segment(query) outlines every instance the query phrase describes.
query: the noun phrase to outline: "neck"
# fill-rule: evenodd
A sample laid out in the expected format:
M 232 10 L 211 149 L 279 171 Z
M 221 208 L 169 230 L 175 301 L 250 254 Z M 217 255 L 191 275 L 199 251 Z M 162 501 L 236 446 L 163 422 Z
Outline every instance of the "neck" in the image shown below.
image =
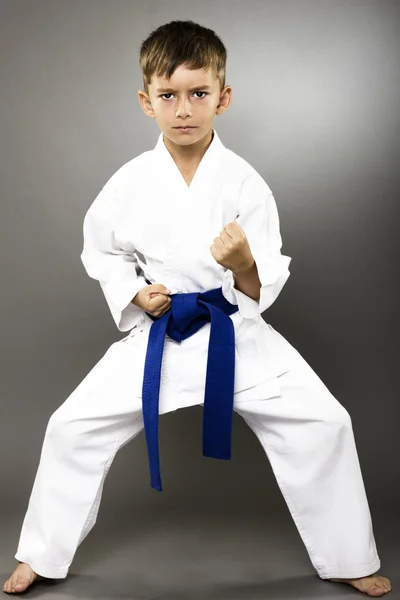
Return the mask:
M 213 140 L 213 130 L 211 129 L 203 138 L 193 144 L 186 146 L 177 144 L 165 136 L 163 134 L 163 140 L 165 145 L 175 162 L 182 165 L 194 165 L 199 163 Z

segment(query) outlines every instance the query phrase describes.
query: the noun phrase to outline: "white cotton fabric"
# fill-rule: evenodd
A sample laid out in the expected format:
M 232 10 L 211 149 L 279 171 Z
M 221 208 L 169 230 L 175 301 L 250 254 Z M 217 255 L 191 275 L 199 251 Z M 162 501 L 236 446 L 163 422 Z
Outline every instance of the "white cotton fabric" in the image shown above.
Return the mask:
M 161 283 L 174 293 L 203 292 L 220 286 L 226 299 L 239 307 L 239 311 L 231 316 L 235 329 L 236 350 L 235 363 L 235 397 L 241 400 L 267 397 L 276 392 L 278 376 L 289 369 L 287 358 L 275 343 L 275 330 L 260 317 L 274 302 L 288 278 L 291 258 L 281 254 L 282 243 L 277 207 L 272 192 L 263 179 L 249 163 L 225 147 L 214 128 L 212 141 L 201 161 L 189 188 L 165 145 L 162 132 L 154 150 L 142 153 L 124 165 L 111 177 L 88 210 L 84 222 L 84 245 L 81 258 L 88 275 L 99 282 L 117 327 L 121 331 L 130 331 L 126 351 L 134 347 L 132 358 L 132 392 L 141 396 L 145 356 L 149 331 L 152 321 L 145 312 L 131 302 L 136 293 L 147 284 L 145 278 L 152 283 Z M 160 413 L 200 403 L 203 397 L 210 328 L 209 322 L 193 336 L 179 343 L 166 336 L 162 367 L 162 389 L 160 393 Z M 210 246 L 226 225 L 236 220 L 244 231 L 257 265 L 262 286 L 258 303 L 235 288 L 232 272 L 217 264 L 210 251 Z
M 221 286 L 226 299 L 239 305 L 239 311 L 231 316 L 236 334 L 236 362 L 234 410 L 243 418 L 259 439 L 312 563 L 321 578 L 358 578 L 377 572 L 380 567 L 350 416 L 294 347 L 260 316 L 275 301 L 288 277 L 290 258 L 282 255 L 277 208 L 269 187 L 250 165 L 222 145 L 214 129 L 214 138 L 188 188 L 160 135 L 156 148 L 128 162 L 108 181 L 87 212 L 84 224 L 84 246 L 81 258 L 89 276 L 99 281 L 118 330 L 130 332 L 122 340 L 115 342 L 49 420 L 37 472 L 15 557 L 44 577 L 65 578 L 76 551 L 96 522 L 105 479 L 116 453 L 143 430 L 141 387 L 148 336 L 152 320 L 130 301 L 146 281 L 162 283 L 175 293 L 203 291 Z M 210 324 L 179 344 L 166 337 L 161 376 L 160 413 L 203 402 Z M 256 261 L 262 285 L 259 303 L 252 300 L 233 287 L 232 273 L 216 264 L 208 248 L 226 224 L 236 219 L 245 231 Z M 168 476 L 163 477 L 164 489 L 168 490 Z M 236 452 L 233 438 L 232 461 Z

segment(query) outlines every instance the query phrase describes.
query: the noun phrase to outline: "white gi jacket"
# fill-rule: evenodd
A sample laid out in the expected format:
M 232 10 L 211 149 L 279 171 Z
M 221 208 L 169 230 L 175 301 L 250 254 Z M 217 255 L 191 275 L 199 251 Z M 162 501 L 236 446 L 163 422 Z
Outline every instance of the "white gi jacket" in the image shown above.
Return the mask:
M 144 152 L 123 165 L 107 182 L 88 210 L 83 225 L 84 244 L 81 259 L 89 277 L 99 281 L 113 318 L 119 331 L 130 331 L 129 335 L 120 341 L 132 355 L 132 394 L 141 397 L 148 334 L 152 321 L 145 312 L 131 302 L 136 293 L 147 284 L 145 278 L 153 283 L 162 283 L 173 293 L 205 291 L 222 286 L 223 295 L 230 303 L 238 305 L 239 311 L 230 316 L 235 328 L 235 402 L 251 399 L 263 399 L 279 393 L 278 375 L 290 370 L 281 344 L 275 344 L 278 333 L 260 316 L 276 299 L 289 276 L 290 257 L 281 254 L 282 241 L 276 204 L 270 188 L 254 168 L 242 158 L 225 147 L 214 129 L 212 141 L 201 161 L 189 188 L 165 145 L 162 132 L 154 149 Z M 179 343 L 166 336 L 163 355 L 160 396 L 160 414 L 188 405 L 203 404 L 210 326 L 208 322 L 195 334 Z M 232 272 L 217 263 L 210 252 L 210 245 L 226 224 L 236 219 L 246 234 L 257 267 L 262 286 L 258 303 L 235 288 Z

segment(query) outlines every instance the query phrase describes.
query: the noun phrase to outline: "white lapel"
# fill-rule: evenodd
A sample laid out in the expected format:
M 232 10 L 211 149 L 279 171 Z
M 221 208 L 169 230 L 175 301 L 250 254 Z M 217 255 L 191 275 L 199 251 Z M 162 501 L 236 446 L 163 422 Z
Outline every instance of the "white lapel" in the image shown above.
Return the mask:
M 212 183 L 212 181 L 220 166 L 226 148 L 222 143 L 215 129 L 213 129 L 213 139 L 207 150 L 201 159 L 190 186 L 187 185 L 173 158 L 165 145 L 162 131 L 160 134 L 156 145 L 154 151 L 162 166 L 163 176 L 166 184 L 174 184 L 177 189 L 177 195 L 186 197 L 195 195 L 196 191 L 203 195 L 208 182 Z

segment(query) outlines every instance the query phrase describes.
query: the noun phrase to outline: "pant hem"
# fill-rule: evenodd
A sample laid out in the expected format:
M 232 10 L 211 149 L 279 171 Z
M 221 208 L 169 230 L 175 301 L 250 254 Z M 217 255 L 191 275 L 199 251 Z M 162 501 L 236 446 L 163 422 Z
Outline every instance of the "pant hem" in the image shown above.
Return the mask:
M 28 564 L 32 569 L 36 573 L 41 576 L 46 578 L 57 579 L 61 579 L 66 578 L 68 573 L 69 567 L 63 567 L 51 565 L 46 564 L 40 561 L 34 559 L 30 559 L 29 556 L 25 556 L 20 553 L 16 553 L 15 558 L 19 561 Z
M 348 579 L 353 578 L 359 578 L 368 576 L 376 573 L 381 567 L 381 562 L 379 558 L 376 558 L 375 560 L 367 564 L 350 567 L 333 567 L 329 570 L 319 570 L 317 571 L 320 578 L 324 579 L 339 578 L 344 578 Z

